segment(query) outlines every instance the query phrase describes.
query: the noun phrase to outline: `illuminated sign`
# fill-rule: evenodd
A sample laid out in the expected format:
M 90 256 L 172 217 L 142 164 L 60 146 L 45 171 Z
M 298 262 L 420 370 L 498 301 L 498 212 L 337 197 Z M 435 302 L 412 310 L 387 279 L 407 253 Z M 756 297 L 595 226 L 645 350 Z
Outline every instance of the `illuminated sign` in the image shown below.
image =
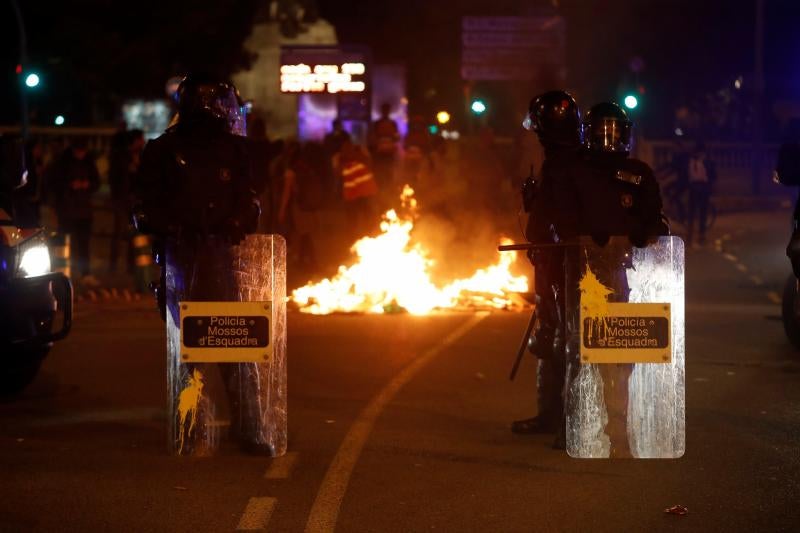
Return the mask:
M 311 65 L 303 63 L 295 64 L 285 64 L 281 66 L 281 93 L 360 93 L 366 91 L 366 83 L 361 79 L 366 71 L 364 63 L 353 62 L 340 64 L 321 64 Z

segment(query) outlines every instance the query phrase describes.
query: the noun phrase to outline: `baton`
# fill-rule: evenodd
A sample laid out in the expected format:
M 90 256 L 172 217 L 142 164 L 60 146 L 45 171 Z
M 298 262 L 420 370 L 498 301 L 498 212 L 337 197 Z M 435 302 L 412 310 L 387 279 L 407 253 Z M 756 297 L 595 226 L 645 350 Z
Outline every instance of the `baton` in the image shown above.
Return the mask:
M 528 243 L 522 244 L 518 243 L 507 245 L 500 245 L 497 249 L 499 252 L 514 251 L 538 249 L 555 248 L 571 246 L 574 246 L 579 243 L 541 243 L 540 244 Z
M 523 356 L 527 347 L 528 342 L 532 330 L 536 321 L 537 316 L 536 313 L 536 308 L 534 308 L 525 333 L 520 344 L 517 355 L 510 374 L 510 380 L 514 380 L 519 368 Z

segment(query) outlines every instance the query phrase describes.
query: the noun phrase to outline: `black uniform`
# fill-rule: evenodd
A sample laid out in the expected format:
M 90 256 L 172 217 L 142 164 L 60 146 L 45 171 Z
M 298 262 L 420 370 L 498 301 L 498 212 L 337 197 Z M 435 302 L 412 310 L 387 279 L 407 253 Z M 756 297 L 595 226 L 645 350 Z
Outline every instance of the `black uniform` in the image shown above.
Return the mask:
M 629 236 L 633 245 L 644 246 L 648 237 L 667 234 L 668 230 L 662 215 L 662 203 L 658 184 L 650 167 L 640 160 L 627 158 L 620 154 L 594 154 L 584 153 L 580 159 L 574 161 L 564 173 L 566 177 L 555 184 L 553 211 L 557 236 L 561 240 L 571 240 L 584 235 L 592 236 L 596 243 L 603 245 L 610 236 L 621 235 Z
M 533 418 L 516 421 L 512 424 L 512 431 L 523 434 L 556 431 L 563 419 L 563 405 L 562 392 L 565 370 L 565 360 L 563 354 L 563 266 L 564 250 L 556 247 L 542 247 L 531 250 L 529 257 L 535 269 L 534 288 L 536 296 L 536 329 L 528 342 L 528 348 L 537 358 L 537 385 L 538 415 Z M 564 91 L 549 91 L 532 99 L 523 127 L 536 132 L 545 153 L 540 179 L 535 181 L 530 177 L 523 186 L 523 200 L 526 211 L 530 213 L 525 235 L 531 243 L 545 245 L 558 243 L 553 224 L 555 217 L 554 205 L 556 188 L 559 181 L 568 175 L 574 161 L 579 158 L 580 140 L 580 112 L 574 98 Z
M 250 230 L 257 215 L 257 198 L 245 138 L 226 133 L 182 132 L 177 126 L 147 145 L 143 154 L 139 185 L 142 209 L 155 233 L 169 233 L 240 236 Z
M 563 418 L 563 403 L 562 392 L 566 363 L 563 353 L 564 277 L 564 248 L 552 247 L 531 250 L 530 259 L 535 269 L 534 286 L 538 324 L 529 344 L 530 349 L 537 357 L 537 395 L 538 415 L 545 424 L 557 429 Z M 546 148 L 541 178 L 536 185 L 537 189 L 530 205 L 526 236 L 529 241 L 536 244 L 554 244 L 558 242 L 554 224 L 556 219 L 555 196 L 562 180 L 567 179 L 575 172 L 579 173 L 583 170 L 575 164 L 581 157 L 579 148 L 559 147 Z
M 179 301 L 227 301 L 238 289 L 234 269 L 235 246 L 248 233 L 256 232 L 260 212 L 246 138 L 232 132 L 238 104 L 232 96 L 235 89 L 228 85 L 204 80 L 199 82 L 186 78 L 177 124 L 145 147 L 136 188 L 139 198 L 139 229 L 157 236 L 159 242 L 157 256 L 162 272 L 158 296 L 163 318 L 180 325 Z M 266 453 L 259 439 L 261 421 L 251 403 L 259 401 L 259 373 L 254 363 L 218 364 L 227 389 L 232 419 L 232 432 L 247 450 Z M 182 390 L 196 365 L 172 361 L 168 367 L 169 385 Z M 199 448 L 207 437 L 198 430 L 194 431 L 185 449 Z M 199 420 L 213 415 L 213 408 L 206 401 L 200 408 Z M 181 421 L 176 431 L 183 431 Z M 199 423 L 197 428 L 205 428 L 205 424 Z
M 670 233 L 661 212 L 662 204 L 658 184 L 649 166 L 639 160 L 626 158 L 625 154 L 587 153 L 574 162 L 567 176 L 556 184 L 555 199 L 555 230 L 560 239 L 573 241 L 582 236 L 590 236 L 594 243 L 604 248 L 596 254 L 596 262 L 591 268 L 604 285 L 614 290 L 612 301 L 624 302 L 628 300 L 629 289 L 625 270 L 628 265 L 631 246 L 644 247 L 650 239 Z M 579 370 L 579 344 L 578 283 L 582 275 L 581 268 L 584 258 L 578 257 L 578 248 L 567 250 L 565 260 L 565 308 L 569 310 L 565 318 L 566 342 L 565 348 L 567 369 L 564 387 L 565 408 L 571 411 L 569 389 Z M 626 429 L 627 395 L 627 380 L 633 365 L 602 365 L 601 372 L 604 376 L 604 394 L 608 419 L 606 430 L 612 442 L 612 455 L 617 456 L 629 456 Z M 606 245 L 612 236 L 628 236 L 629 244 Z M 566 439 L 563 432 L 559 439 Z

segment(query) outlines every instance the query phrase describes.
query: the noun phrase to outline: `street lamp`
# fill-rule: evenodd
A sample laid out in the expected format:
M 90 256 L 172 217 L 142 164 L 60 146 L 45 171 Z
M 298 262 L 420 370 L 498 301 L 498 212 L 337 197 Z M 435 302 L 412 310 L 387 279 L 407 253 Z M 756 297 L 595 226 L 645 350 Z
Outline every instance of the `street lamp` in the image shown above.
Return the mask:
M 437 120 L 438 123 L 443 125 L 449 122 L 451 117 L 449 113 L 446 111 L 439 111 L 436 116 Z

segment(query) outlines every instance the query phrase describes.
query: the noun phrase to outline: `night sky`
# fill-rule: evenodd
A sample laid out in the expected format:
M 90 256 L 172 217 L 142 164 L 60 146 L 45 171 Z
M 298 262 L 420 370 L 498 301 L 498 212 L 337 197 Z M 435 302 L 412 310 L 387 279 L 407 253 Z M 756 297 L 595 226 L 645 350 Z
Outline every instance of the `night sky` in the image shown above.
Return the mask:
M 42 118 L 61 108 L 86 123 L 92 115 L 108 118 L 103 111 L 127 96 L 161 96 L 165 79 L 176 70 L 193 68 L 206 58 L 212 69 L 223 70 L 245 66 L 249 59 L 238 51 L 257 8 L 258 1 L 219 2 L 207 0 L 116 2 L 108 0 L 78 0 L 67 3 L 48 0 L 24 1 L 31 63 L 44 72 L 47 82 L 32 99 Z M 643 57 L 646 67 L 638 80 L 646 89 L 638 117 L 657 133 L 669 132 L 675 107 L 682 104 L 700 104 L 705 94 L 730 86 L 739 74 L 744 77 L 742 97 L 752 85 L 755 0 L 561 0 L 558 8 L 567 21 L 568 88 L 575 90 L 585 105 L 596 100 L 619 98 L 623 86 L 634 83 L 628 65 L 633 56 Z M 412 112 L 429 115 L 439 108 L 457 108 L 461 104 L 463 85 L 459 75 L 461 16 L 466 15 L 525 15 L 553 5 L 548 1 L 468 0 L 457 2 L 414 0 L 383 2 L 360 0 L 318 0 L 319 12 L 336 26 L 341 42 L 370 44 L 377 62 L 406 64 Z M 800 4 L 797 0 L 766 0 L 765 61 L 767 93 L 770 98 L 800 99 Z M 6 102 L 15 102 L 13 69 L 17 62 L 16 30 L 10 8 L 4 2 L 0 19 L 1 59 L 0 94 Z M 0 111 L 1 123 L 14 122 L 15 105 L 9 104 Z M 543 87 L 520 88 L 534 93 Z M 117 13 L 125 5 L 125 14 Z

